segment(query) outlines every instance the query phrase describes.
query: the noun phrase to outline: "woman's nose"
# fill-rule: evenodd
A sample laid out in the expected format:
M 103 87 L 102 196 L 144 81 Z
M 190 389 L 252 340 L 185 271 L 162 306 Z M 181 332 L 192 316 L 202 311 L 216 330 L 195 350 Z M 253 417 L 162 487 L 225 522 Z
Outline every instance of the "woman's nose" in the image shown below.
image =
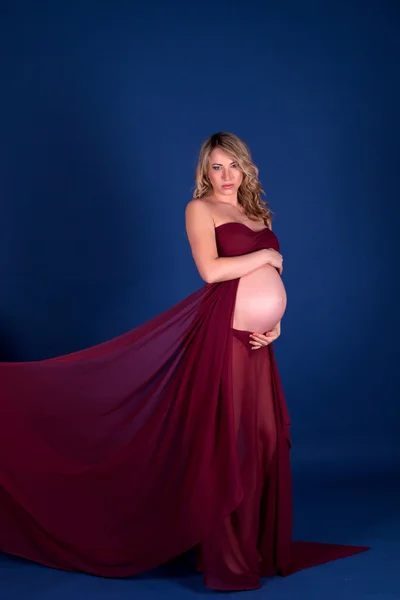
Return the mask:
M 230 169 L 224 169 L 223 172 L 223 179 L 226 180 L 230 180 L 231 178 L 231 173 Z

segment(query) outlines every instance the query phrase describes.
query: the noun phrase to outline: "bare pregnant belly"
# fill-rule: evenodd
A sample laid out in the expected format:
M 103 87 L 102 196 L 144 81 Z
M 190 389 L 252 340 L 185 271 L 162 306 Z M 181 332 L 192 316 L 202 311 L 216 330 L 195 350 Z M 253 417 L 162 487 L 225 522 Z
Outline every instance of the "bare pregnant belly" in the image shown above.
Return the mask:
M 238 287 L 234 312 L 233 327 L 237 329 L 260 333 L 264 333 L 272 329 L 281 319 L 285 311 L 287 302 L 286 293 L 281 277 L 274 267 L 265 264 L 264 266 L 240 278 Z

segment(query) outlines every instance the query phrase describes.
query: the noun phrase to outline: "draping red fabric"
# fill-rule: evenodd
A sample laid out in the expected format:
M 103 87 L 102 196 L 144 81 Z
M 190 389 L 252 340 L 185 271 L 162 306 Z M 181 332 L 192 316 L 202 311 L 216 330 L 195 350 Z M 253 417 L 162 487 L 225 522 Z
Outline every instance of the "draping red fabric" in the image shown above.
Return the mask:
M 155 318 L 121 336 L 88 349 L 43 361 L 0 364 L 0 550 L 52 567 L 110 577 L 132 576 L 161 564 L 194 547 L 198 548 L 198 568 L 202 570 L 205 584 L 215 589 L 252 589 L 260 586 L 260 575 L 286 574 L 368 549 L 364 547 L 292 542 L 292 494 L 291 490 L 289 416 L 272 346 L 250 353 L 245 346 L 248 333 L 231 329 L 238 280 L 206 285 Z M 278 240 L 270 230 L 255 232 L 241 224 L 229 224 L 215 229 L 220 256 L 235 256 L 267 247 L 279 248 Z M 257 421 L 260 441 L 255 445 L 252 429 Z

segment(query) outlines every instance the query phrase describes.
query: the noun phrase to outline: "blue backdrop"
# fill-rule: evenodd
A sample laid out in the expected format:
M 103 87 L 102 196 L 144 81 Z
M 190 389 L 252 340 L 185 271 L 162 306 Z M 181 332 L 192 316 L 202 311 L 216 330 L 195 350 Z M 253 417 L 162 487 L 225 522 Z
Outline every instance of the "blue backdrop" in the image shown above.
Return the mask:
M 398 224 L 399 54 L 397 30 L 399 11 L 394 1 L 314 2 L 186 2 L 137 4 L 126 1 L 60 2 L 2 2 L 0 10 L 1 89 L 0 360 L 36 360 L 74 351 L 119 335 L 164 310 L 202 285 L 193 263 L 184 228 L 184 208 L 191 196 L 198 149 L 205 137 L 218 130 L 232 131 L 249 143 L 273 211 L 285 261 L 284 279 L 290 299 L 281 338 L 275 345 L 293 423 L 294 463 L 330 467 L 387 468 L 400 459 L 398 391 L 398 260 L 396 253 Z

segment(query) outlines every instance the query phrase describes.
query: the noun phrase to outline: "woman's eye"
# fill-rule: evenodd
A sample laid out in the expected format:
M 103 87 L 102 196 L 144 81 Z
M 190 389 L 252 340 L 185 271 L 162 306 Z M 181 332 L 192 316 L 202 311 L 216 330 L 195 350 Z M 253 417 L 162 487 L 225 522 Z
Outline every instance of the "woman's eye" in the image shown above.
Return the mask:
M 213 165 L 212 169 L 216 171 L 221 170 L 222 167 L 218 165 Z M 238 164 L 237 163 L 233 163 L 231 166 L 231 167 L 236 168 L 238 168 Z

